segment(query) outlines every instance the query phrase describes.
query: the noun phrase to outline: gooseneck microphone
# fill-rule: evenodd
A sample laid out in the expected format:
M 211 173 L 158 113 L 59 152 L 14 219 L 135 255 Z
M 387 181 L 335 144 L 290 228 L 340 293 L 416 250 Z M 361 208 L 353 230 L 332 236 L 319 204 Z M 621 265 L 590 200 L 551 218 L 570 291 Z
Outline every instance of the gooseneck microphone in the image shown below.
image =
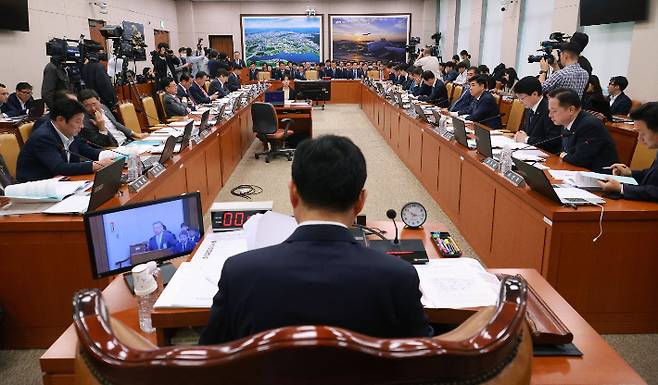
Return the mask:
M 482 123 L 496 118 L 501 117 L 505 114 L 502 113 L 499 113 L 499 114 L 485 118 L 486 119 L 482 119 L 478 121 L 476 122 L 478 123 Z
M 395 210 L 393 209 L 388 209 L 386 213 L 387 217 L 392 220 L 395 228 L 395 238 L 393 241 L 394 244 L 399 244 L 398 231 L 397 225 L 395 220 L 396 216 L 397 215 Z
M 103 150 L 109 151 L 117 154 L 123 156 L 121 157 L 129 158 L 130 156 L 131 155 L 127 154 L 108 148 L 105 148 L 95 143 L 88 140 L 89 139 L 84 139 L 84 142 L 92 147 Z M 142 166 L 142 176 L 147 169 L 147 168 L 140 156 L 138 154 L 137 159 L 138 159 Z
M 64 151 L 69 154 L 72 155 L 79 157 L 82 160 L 89 161 L 98 165 L 102 167 L 104 167 L 103 165 L 95 160 L 89 158 L 80 154 L 73 152 L 67 149 L 62 145 L 59 146 L 60 150 Z

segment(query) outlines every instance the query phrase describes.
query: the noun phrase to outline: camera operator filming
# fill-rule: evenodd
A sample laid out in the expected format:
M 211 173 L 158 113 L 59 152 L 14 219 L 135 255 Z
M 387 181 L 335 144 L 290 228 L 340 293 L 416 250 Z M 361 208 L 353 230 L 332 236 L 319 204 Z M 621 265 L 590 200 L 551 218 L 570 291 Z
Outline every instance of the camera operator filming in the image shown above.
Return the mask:
M 184 69 L 193 67 L 191 63 L 181 65 L 180 59 L 174 55 L 174 52 L 170 49 L 168 43 L 160 42 L 157 47 L 157 51 L 151 51 L 151 59 L 156 78 L 156 84 L 159 90 L 160 90 L 163 78 L 172 77 L 177 83 L 179 78 L 177 74 L 183 71 Z
M 555 32 L 550 35 L 551 40 L 542 42 L 540 51 L 544 51 L 543 55 L 530 56 L 527 61 L 531 63 L 539 61 L 540 67 L 539 81 L 542 83 L 542 92 L 545 94 L 553 90 L 560 88 L 569 88 L 575 90 L 581 99 L 586 88 L 589 77 L 588 72 L 580 66 L 579 61 L 580 54 L 584 49 L 587 43 L 580 39 L 572 39 L 567 42 L 564 40 L 568 37 L 559 32 Z M 555 60 L 553 51 L 558 49 L 558 55 L 559 59 Z M 555 71 L 549 76 L 549 68 Z
M 432 47 L 427 47 L 422 50 L 419 56 L 413 64 L 413 65 L 418 67 L 422 67 L 423 71 L 432 71 L 437 79 L 442 76 L 439 67 L 439 61 L 437 57 L 432 55 Z

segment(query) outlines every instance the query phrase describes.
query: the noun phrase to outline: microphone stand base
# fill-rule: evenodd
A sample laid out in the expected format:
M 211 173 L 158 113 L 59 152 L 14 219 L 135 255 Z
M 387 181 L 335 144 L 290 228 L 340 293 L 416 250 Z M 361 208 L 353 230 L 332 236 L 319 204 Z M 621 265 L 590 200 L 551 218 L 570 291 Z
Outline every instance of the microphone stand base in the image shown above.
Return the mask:
M 369 247 L 390 255 L 396 256 L 412 264 L 424 264 L 430 261 L 429 260 L 422 239 L 403 239 L 396 244 L 389 240 L 369 240 L 368 245 Z

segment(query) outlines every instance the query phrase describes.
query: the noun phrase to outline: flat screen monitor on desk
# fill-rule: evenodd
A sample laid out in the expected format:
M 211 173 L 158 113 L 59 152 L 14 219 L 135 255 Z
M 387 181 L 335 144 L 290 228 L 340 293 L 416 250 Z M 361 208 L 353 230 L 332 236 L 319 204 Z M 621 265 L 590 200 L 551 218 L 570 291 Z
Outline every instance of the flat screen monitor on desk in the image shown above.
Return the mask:
M 329 101 L 331 97 L 331 81 L 308 81 L 299 80 L 295 81 L 296 99 L 302 100 L 323 101 Z
M 161 262 L 190 253 L 203 236 L 203 219 L 199 192 L 195 192 L 178 196 L 84 214 L 84 220 L 93 277 L 99 278 L 116 274 L 131 270 L 135 265 L 152 261 Z
M 274 106 L 283 106 L 285 102 L 285 96 L 284 91 L 270 91 L 265 93 L 264 98 L 265 103 L 270 103 Z

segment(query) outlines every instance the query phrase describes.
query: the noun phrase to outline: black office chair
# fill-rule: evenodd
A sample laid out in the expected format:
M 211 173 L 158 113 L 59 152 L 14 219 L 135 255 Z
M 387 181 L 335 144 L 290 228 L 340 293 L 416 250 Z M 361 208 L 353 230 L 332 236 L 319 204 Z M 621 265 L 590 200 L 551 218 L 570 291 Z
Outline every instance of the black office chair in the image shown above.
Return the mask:
M 286 157 L 290 162 L 294 154 L 294 149 L 286 148 L 286 139 L 294 133 L 290 128 L 294 119 L 286 118 L 281 120 L 284 126 L 283 130 L 278 128 L 278 120 L 275 108 L 270 103 L 254 102 L 251 107 L 253 126 L 253 130 L 260 141 L 270 146 L 269 150 L 255 154 L 256 160 L 262 155 L 266 155 L 266 163 L 269 163 L 271 159 L 277 156 L 281 156 Z

